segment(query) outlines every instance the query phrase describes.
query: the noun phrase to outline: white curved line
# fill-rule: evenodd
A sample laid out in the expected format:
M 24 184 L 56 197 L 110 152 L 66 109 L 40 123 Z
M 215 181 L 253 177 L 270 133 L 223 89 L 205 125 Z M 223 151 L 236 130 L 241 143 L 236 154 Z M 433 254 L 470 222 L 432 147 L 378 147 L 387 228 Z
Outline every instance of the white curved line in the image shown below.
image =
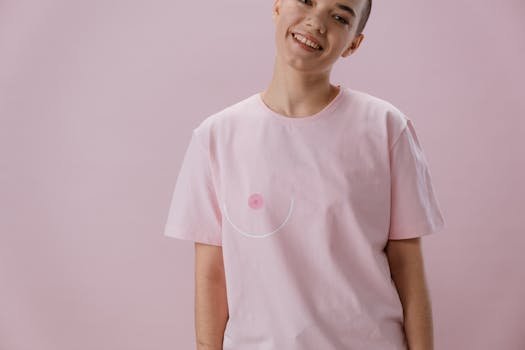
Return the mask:
M 262 234 L 249 233 L 242 230 L 235 225 L 230 218 L 227 211 L 226 204 L 227 203 L 223 202 L 225 217 L 235 230 L 244 235 L 251 238 L 263 238 L 275 233 L 283 227 L 289 219 L 293 210 L 294 199 L 290 197 L 290 205 L 289 210 L 287 216 L 281 225 L 280 225 L 274 230 L 270 232 L 260 235 Z

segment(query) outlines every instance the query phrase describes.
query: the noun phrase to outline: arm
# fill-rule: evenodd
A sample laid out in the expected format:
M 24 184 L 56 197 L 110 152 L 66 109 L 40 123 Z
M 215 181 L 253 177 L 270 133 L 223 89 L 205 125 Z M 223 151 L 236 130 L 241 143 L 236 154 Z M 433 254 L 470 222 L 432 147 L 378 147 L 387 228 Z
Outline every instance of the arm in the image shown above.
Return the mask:
M 424 266 L 420 243 L 420 237 L 409 239 L 389 240 L 385 250 L 389 262 L 392 278 L 396 286 L 403 306 L 404 314 L 404 327 L 409 349 L 412 350 L 433 350 L 433 330 L 431 304 L 424 273 Z
M 222 350 L 223 337 L 226 323 L 229 318 L 226 294 L 226 287 L 222 255 L 222 247 L 195 242 L 195 325 L 197 345 L 197 350 Z

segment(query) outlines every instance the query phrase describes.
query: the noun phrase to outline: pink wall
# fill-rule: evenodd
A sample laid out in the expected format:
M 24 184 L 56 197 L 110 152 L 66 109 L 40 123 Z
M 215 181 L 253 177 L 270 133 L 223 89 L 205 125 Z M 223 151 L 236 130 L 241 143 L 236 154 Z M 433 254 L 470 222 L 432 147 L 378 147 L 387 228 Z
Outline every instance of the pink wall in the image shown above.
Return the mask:
M 274 53 L 271 1 L 180 2 L 176 1 L 42 1 L 2 0 L 0 6 L 0 350 L 131 350 L 192 349 L 194 340 L 193 289 L 193 243 L 163 237 L 162 232 L 174 183 L 192 127 L 206 116 L 266 87 L 270 79 Z M 390 100 L 414 120 L 427 155 L 448 228 L 440 234 L 423 239 L 427 273 L 433 301 L 436 349 L 525 349 L 525 309 L 524 246 L 525 110 L 524 75 L 525 49 L 525 6 L 523 0 L 418 2 L 405 0 L 376 2 L 358 53 L 337 63 L 331 80 Z

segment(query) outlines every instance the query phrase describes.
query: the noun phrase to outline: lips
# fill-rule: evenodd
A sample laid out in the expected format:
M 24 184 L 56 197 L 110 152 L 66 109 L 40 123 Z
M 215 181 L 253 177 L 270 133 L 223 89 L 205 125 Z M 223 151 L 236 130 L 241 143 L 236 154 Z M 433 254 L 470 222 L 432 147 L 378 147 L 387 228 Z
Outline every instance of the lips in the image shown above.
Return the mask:
M 293 37 L 295 34 L 299 34 L 311 41 L 318 45 L 320 48 L 320 50 L 324 50 L 323 46 L 321 45 L 320 40 L 310 34 L 305 33 L 297 31 L 293 31 L 295 32 L 292 32 Z

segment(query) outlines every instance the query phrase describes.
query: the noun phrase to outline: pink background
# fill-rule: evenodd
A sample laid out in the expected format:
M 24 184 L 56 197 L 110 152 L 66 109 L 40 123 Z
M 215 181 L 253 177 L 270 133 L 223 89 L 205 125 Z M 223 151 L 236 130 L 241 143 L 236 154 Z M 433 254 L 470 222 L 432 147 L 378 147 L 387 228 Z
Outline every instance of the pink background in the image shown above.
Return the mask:
M 269 84 L 275 51 L 270 1 L 79 1 L 65 0 L 43 1 L 3 0 L 0 4 L 0 350 L 91 350 L 194 349 L 193 243 L 162 236 L 172 189 L 192 128 L 206 116 L 263 89 Z M 434 185 L 447 222 L 447 230 L 422 240 L 433 307 L 436 349 L 525 349 L 524 209 L 525 188 L 524 123 L 525 4 L 522 0 L 491 1 L 485 0 L 424 2 L 401 0 L 375 2 L 362 45 L 355 54 L 335 64 L 331 81 L 376 95 L 393 103 L 414 120 L 433 175 Z

